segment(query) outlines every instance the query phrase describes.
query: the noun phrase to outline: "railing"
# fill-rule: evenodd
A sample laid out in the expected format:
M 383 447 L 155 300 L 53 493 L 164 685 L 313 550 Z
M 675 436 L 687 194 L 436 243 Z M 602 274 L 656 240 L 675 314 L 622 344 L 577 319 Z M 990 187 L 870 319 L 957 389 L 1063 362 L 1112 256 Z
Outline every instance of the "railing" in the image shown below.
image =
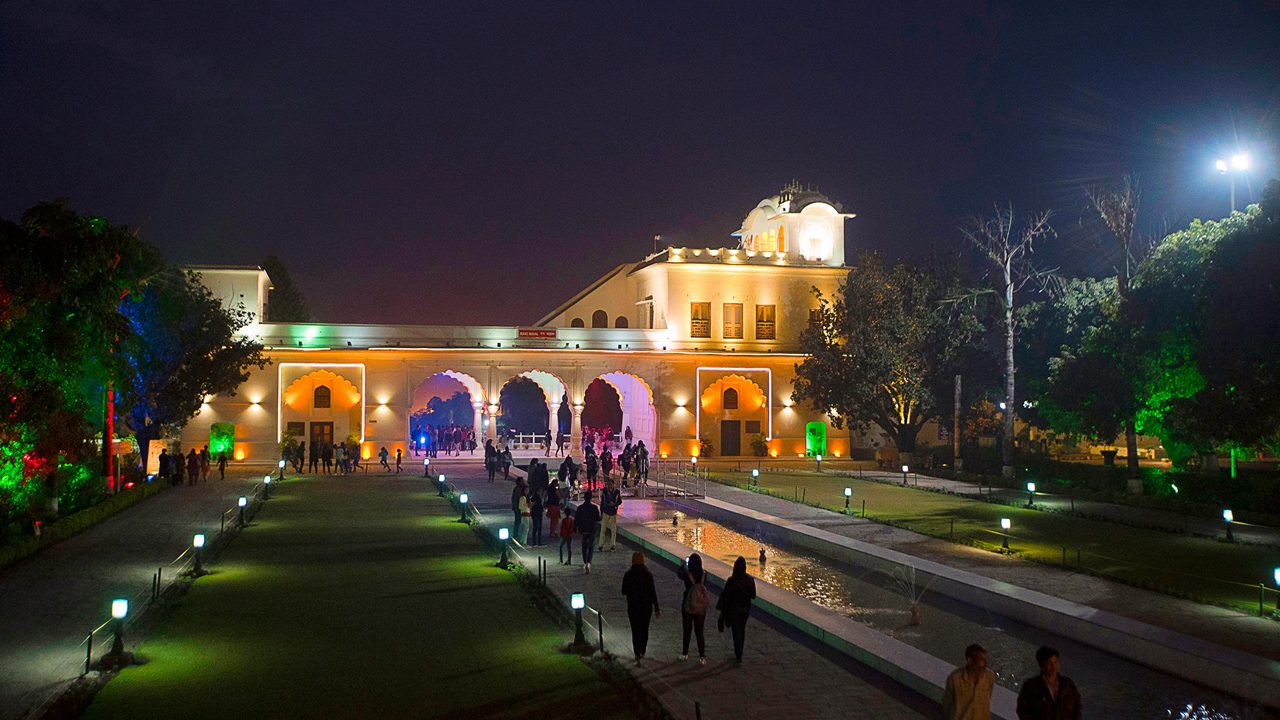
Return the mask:
M 711 338 L 711 327 L 710 320 L 698 319 L 693 319 L 691 322 L 691 338 Z

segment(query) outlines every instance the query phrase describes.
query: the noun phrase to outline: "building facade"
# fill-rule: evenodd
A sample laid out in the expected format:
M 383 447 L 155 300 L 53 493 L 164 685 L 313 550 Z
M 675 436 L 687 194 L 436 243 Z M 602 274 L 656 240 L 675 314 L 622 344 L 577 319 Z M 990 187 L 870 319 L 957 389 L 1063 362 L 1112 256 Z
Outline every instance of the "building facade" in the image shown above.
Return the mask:
M 383 448 L 409 450 L 414 422 L 435 398 L 466 397 L 477 439 L 496 438 L 505 407 L 504 392 L 512 383 L 535 383 L 546 405 L 546 427 L 518 428 L 528 435 L 567 430 L 571 448 L 579 450 L 588 395 L 606 386 L 622 414 L 613 431 L 644 441 L 656 457 L 686 457 L 695 455 L 796 457 L 814 451 L 813 435 L 828 430 L 826 416 L 792 402 L 795 367 L 802 359 L 798 337 L 819 304 L 813 290 L 832 296 L 850 269 L 845 266 L 844 223 L 851 216 L 826 197 L 793 184 L 753 208 L 735 233 L 736 247 L 667 247 L 637 262 L 617 266 L 531 326 L 439 326 L 272 323 L 265 300 L 270 281 L 262 270 L 216 268 L 210 287 L 229 303 L 256 303 L 259 320 L 243 330 L 266 345 L 270 366 L 254 372 L 234 396 L 211 397 L 181 434 L 184 446 L 207 444 L 214 426 L 234 435 L 234 459 L 245 462 L 273 462 L 286 435 L 314 444 L 357 441 L 368 458 Z M 825 453 L 844 457 L 852 450 L 848 433 L 826 432 Z M 245 287 L 257 287 L 258 298 L 239 297 Z M 854 444 L 875 446 L 878 440 L 871 436 Z

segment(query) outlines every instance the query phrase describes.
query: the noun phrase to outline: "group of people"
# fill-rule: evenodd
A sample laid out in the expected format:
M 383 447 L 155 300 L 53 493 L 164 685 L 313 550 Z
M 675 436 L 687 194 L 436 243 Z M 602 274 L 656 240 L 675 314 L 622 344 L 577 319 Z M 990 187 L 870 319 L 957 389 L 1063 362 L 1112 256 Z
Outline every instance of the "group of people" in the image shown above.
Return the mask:
M 167 448 L 163 448 L 158 458 L 158 473 L 162 482 L 168 482 L 173 485 L 192 484 L 207 480 L 212 467 L 215 463 L 221 478 L 225 480 L 225 471 L 227 460 L 225 452 L 219 453 L 216 461 L 212 458 L 207 444 L 198 452 L 193 448 L 184 456 L 180 450 L 171 456 Z
M 286 447 L 282 452 L 282 459 L 289 461 L 298 473 L 306 471 L 311 473 L 338 474 L 348 474 L 359 471 L 361 460 L 359 443 L 345 441 L 337 444 L 329 443 L 313 442 L 309 450 L 305 441 L 301 441 L 291 448 Z
M 648 481 L 649 472 L 649 451 L 642 440 L 634 445 L 628 442 L 619 455 L 616 461 L 606 442 L 598 456 L 593 445 L 584 445 L 583 462 L 586 471 L 588 487 L 594 489 L 598 475 L 606 482 L 610 481 L 615 467 L 619 470 L 623 487 Z
M 1054 648 L 1045 646 L 1038 649 L 1035 656 L 1040 672 L 1022 683 L 1017 697 L 1016 710 L 1019 720 L 1082 720 L 1082 701 L 1077 687 L 1071 679 L 1060 674 L 1060 653 Z M 989 720 L 991 695 L 995 684 L 995 673 L 988 668 L 987 651 L 981 645 L 973 644 L 965 648 L 965 664 L 951 673 L 946 680 L 942 705 L 944 720 Z
M 585 573 L 590 573 L 595 549 L 603 552 L 607 534 L 609 538 L 609 551 L 615 550 L 617 543 L 617 517 L 622 505 L 622 493 L 612 482 L 606 483 L 600 494 L 599 506 L 592 501 L 593 493 L 589 490 L 583 494 L 583 499 L 576 507 L 569 502 L 576 491 L 566 466 L 573 461 L 567 459 L 561 466 L 556 481 L 552 483 L 547 464 L 533 458 L 527 472 L 528 481 L 522 477 L 517 479 L 511 495 L 515 540 L 532 547 L 544 546 L 548 538 L 559 538 L 559 559 L 562 564 L 572 565 L 573 539 L 576 533 L 581 539 L 581 555 Z M 544 534 L 544 515 L 548 523 Z
M 477 446 L 477 439 L 473 426 L 455 425 L 432 426 L 425 424 L 411 434 L 410 443 L 411 449 L 415 456 L 424 455 L 435 459 L 441 451 L 447 456 L 460 456 L 464 451 L 473 454 Z

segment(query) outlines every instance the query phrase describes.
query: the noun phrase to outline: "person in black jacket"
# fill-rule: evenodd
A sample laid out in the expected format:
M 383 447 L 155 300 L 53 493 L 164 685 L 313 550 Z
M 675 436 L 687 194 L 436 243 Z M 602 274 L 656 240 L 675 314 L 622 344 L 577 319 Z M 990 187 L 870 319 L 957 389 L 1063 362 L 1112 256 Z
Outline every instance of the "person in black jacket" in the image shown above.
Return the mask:
M 739 556 L 734 563 L 731 577 L 726 581 L 716 606 L 719 611 L 718 628 L 722 633 L 726 624 L 730 627 L 732 632 L 736 663 L 742 664 L 745 635 L 745 626 L 748 619 L 752 601 L 756 596 L 754 579 L 747 574 L 745 557 Z
M 680 660 L 686 660 L 688 657 L 691 634 L 696 636 L 700 665 L 706 665 L 705 636 L 704 631 L 707 607 L 701 604 L 703 600 L 696 598 L 691 602 L 690 595 L 695 586 L 702 585 L 705 590 L 705 575 L 701 558 L 697 553 L 692 553 L 678 569 L 678 576 L 685 586 L 681 602 L 682 635 L 683 639 Z M 699 598 L 707 598 L 706 592 L 699 592 Z
M 654 578 L 646 566 L 643 552 L 637 550 L 633 555 L 631 568 L 624 574 L 622 585 L 622 593 L 627 599 L 628 616 L 631 628 L 636 665 L 640 665 L 646 651 L 651 620 L 653 616 L 661 616 Z
M 575 513 L 574 518 L 575 529 L 581 536 L 584 573 L 590 574 L 593 556 L 595 535 L 601 519 L 599 507 L 591 502 L 592 494 L 590 490 L 584 492 L 584 498 Z
M 1023 683 L 1018 694 L 1016 709 L 1019 720 L 1082 720 L 1081 696 L 1074 682 L 1067 677 L 1059 674 L 1059 651 L 1050 647 L 1040 647 L 1035 656 L 1042 672 Z

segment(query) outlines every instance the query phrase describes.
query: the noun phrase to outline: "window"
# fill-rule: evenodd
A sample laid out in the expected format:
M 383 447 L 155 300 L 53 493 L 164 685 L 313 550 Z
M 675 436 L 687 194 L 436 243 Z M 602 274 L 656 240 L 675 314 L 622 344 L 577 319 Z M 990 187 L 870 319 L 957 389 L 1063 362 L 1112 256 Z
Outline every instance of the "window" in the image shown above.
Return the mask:
M 331 408 L 331 389 L 322 385 L 315 388 L 313 395 L 313 409 L 326 409 Z
M 756 435 L 761 434 L 761 421 L 757 420 L 747 420 L 744 424 L 744 429 L 747 434 L 752 435 Z
M 743 336 L 743 305 L 740 303 L 725 303 L 723 307 L 723 337 L 727 339 L 741 339 Z
M 584 319 L 575 317 L 571 321 L 571 327 L 576 327 L 578 328 L 585 327 Z
M 299 422 L 291 421 L 286 423 L 286 428 L 285 433 L 291 436 L 296 440 L 305 440 L 306 430 L 306 422 Z
M 756 305 L 756 334 L 755 336 L 757 340 L 772 340 L 776 339 L 776 325 L 775 321 L 776 313 L 776 305 Z
M 817 308 L 810 308 L 808 316 L 808 323 L 810 328 L 816 328 L 820 326 L 821 322 L 821 311 Z
M 608 328 L 608 316 L 606 312 L 602 310 L 597 310 L 592 315 L 592 328 Z
M 615 328 L 629 328 L 629 323 L 626 317 L 620 316 L 615 319 Z
M 739 398 L 737 390 L 733 388 L 729 388 L 724 391 L 722 401 L 722 409 L 727 410 L 734 410 L 738 409 L 739 403 Z
M 711 338 L 710 315 L 710 308 L 711 306 L 709 302 L 693 302 L 691 305 L 691 338 Z

